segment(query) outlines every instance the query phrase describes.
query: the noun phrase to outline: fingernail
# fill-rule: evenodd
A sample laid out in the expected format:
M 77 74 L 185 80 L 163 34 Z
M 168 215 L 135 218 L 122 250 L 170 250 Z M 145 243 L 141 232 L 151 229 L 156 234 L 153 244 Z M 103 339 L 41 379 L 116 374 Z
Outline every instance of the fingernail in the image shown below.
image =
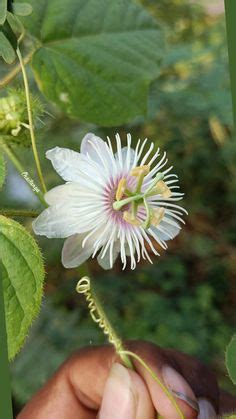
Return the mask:
M 162 370 L 162 374 L 164 382 L 171 392 L 178 398 L 184 401 L 191 407 L 197 411 L 199 411 L 198 404 L 197 400 L 191 388 L 184 378 L 175 370 L 167 365 L 165 365 Z
M 135 418 L 136 408 L 136 398 L 132 390 L 131 385 L 131 379 L 130 375 L 128 371 L 125 367 L 118 363 L 114 363 L 111 369 L 107 380 L 105 386 L 104 390 L 102 403 L 98 417 L 101 419 L 118 419 L 122 418 L 127 419 L 131 418 L 131 419 Z
M 198 419 L 216 419 L 217 417 L 216 411 L 215 410 L 212 404 L 206 399 L 200 399 L 198 400 L 199 408 L 199 412 Z

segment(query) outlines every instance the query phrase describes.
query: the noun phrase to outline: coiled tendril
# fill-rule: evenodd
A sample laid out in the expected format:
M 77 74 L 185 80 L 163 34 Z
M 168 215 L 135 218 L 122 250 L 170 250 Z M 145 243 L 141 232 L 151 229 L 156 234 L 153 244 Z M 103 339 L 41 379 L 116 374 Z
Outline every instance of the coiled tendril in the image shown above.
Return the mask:
M 168 390 L 155 373 L 145 362 L 145 361 L 136 354 L 130 351 L 124 350 L 121 339 L 117 336 L 105 314 L 101 306 L 97 297 L 91 287 L 91 282 L 89 277 L 85 276 L 77 283 L 76 290 L 79 294 L 84 294 L 86 299 L 91 317 L 96 324 L 101 328 L 104 334 L 108 336 L 108 339 L 111 344 L 114 345 L 116 352 L 120 357 L 127 368 L 134 369 L 134 367 L 130 359 L 130 356 L 140 363 L 158 384 L 169 399 L 173 405 L 179 415 L 180 419 L 185 419 L 185 418 L 175 399 L 169 390 Z
M 118 353 L 124 350 L 123 348 L 121 339 L 119 339 L 112 327 L 105 314 L 93 292 L 91 288 L 91 283 L 89 277 L 83 277 L 78 283 L 76 287 L 76 291 L 81 294 L 84 294 L 87 302 L 88 302 L 88 306 L 90 314 L 93 320 L 102 330 L 104 334 L 108 336 L 108 340 L 115 348 L 117 353 Z

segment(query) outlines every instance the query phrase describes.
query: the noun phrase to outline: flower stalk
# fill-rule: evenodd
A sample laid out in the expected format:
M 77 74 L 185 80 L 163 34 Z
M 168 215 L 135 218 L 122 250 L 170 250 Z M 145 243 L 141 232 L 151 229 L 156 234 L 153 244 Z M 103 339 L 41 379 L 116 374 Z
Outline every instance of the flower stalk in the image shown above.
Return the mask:
M 27 75 L 26 72 L 23 58 L 22 57 L 19 47 L 18 47 L 16 51 L 20 64 L 24 83 L 26 99 L 28 115 L 29 124 L 29 128 L 31 140 L 32 148 L 36 165 L 36 167 L 39 179 L 44 193 L 48 192 L 47 191 L 41 167 L 39 158 L 36 144 L 36 140 L 34 130 L 32 111 L 30 97 L 30 93 Z

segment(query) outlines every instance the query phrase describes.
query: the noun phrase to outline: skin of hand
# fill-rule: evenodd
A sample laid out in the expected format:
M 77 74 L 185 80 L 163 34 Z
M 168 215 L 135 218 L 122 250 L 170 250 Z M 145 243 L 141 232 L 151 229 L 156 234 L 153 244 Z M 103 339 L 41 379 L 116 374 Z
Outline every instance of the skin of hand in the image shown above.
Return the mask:
M 52 377 L 33 397 L 17 417 L 17 419 L 117 419 L 155 419 L 158 413 L 163 419 L 178 419 L 179 415 L 163 391 L 150 375 L 137 361 L 133 361 L 135 372 L 124 367 L 111 346 L 105 346 L 84 348 L 69 358 Z M 215 419 L 220 413 L 236 411 L 236 397 L 219 391 L 216 379 L 213 373 L 197 359 L 172 349 L 164 349 L 146 341 L 131 341 L 126 343 L 126 348 L 140 356 L 153 370 L 165 385 L 180 397 L 174 397 L 186 419 Z M 196 409 L 197 404 L 199 408 L 199 413 Z

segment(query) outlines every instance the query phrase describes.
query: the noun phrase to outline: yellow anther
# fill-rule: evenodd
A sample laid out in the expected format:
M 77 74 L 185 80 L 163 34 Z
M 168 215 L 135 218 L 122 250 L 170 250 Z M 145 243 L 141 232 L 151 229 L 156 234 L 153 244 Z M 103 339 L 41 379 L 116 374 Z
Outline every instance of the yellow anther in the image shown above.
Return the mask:
M 120 179 L 116 193 L 116 199 L 117 201 L 121 200 L 121 199 L 123 196 L 126 188 L 127 182 L 125 178 L 121 178 L 123 179 Z
M 158 193 L 156 194 L 160 194 L 165 198 L 170 198 L 171 196 L 171 192 L 170 188 L 167 185 L 163 180 L 159 180 L 156 185 L 155 190 Z
M 164 216 L 165 212 L 165 209 L 161 207 L 160 208 L 154 209 L 151 217 L 151 224 L 155 226 L 158 226 L 162 220 Z
M 141 176 L 139 175 L 145 176 L 149 173 L 150 169 L 151 168 L 147 165 L 142 165 L 144 166 L 138 166 L 132 169 L 130 173 L 131 176 Z
M 124 211 L 123 215 L 123 219 L 127 222 L 131 224 L 136 226 L 140 226 L 142 223 L 137 217 L 133 215 L 129 212 L 128 211 Z

